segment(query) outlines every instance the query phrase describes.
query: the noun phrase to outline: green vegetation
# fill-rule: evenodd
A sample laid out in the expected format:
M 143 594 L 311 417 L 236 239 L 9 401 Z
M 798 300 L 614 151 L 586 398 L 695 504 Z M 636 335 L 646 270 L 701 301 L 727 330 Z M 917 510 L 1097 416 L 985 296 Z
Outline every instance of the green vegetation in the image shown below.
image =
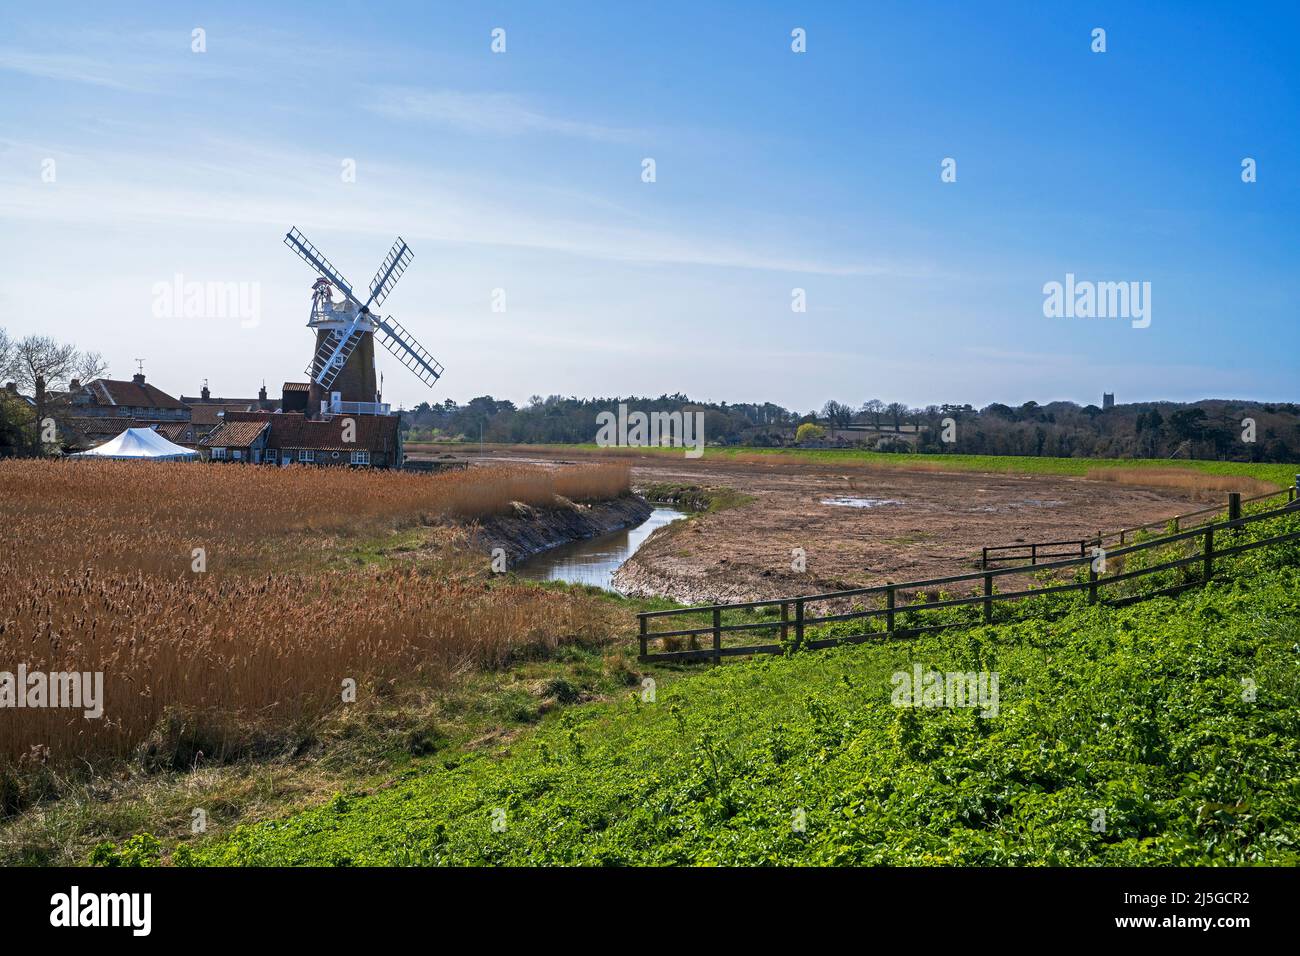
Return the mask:
M 1300 465 L 1196 460 L 1065 458 L 1046 457 L 950 454 L 893 453 L 848 449 L 808 449 L 711 446 L 705 449 L 703 460 L 753 459 L 758 456 L 772 456 L 773 460 L 851 466 L 855 464 L 908 469 L 1038 475 L 1042 474 L 1084 477 L 1092 469 L 1164 468 L 1200 472 L 1205 474 L 1252 477 L 1282 486 L 1293 485 Z M 648 447 L 635 449 L 638 454 L 664 455 L 681 458 L 681 449 Z M 593 444 L 552 446 L 576 451 L 609 452 Z
M 637 489 L 648 501 L 673 504 L 690 511 L 699 512 L 716 512 L 747 505 L 755 500 L 753 496 L 741 493 L 732 488 L 668 482 L 654 482 Z
M 1081 605 L 1073 598 L 1036 620 L 971 627 L 919 639 L 733 662 L 673 679 L 664 671 L 653 703 L 632 687 L 614 699 L 558 710 L 502 748 L 413 759 L 384 789 L 340 793 L 330 802 L 282 820 L 250 825 L 170 849 L 177 864 L 968 864 L 1147 865 L 1300 863 L 1300 549 L 1293 545 L 1257 550 L 1232 561 L 1231 577 L 1176 599 L 1158 598 L 1122 609 Z M 892 676 L 918 664 L 927 671 L 998 673 L 1000 698 L 996 717 L 973 709 L 891 707 Z
M 825 438 L 827 432 L 826 428 L 811 422 L 806 422 L 799 425 L 796 431 L 795 439 L 797 443 L 801 444 L 811 441 L 817 441 Z

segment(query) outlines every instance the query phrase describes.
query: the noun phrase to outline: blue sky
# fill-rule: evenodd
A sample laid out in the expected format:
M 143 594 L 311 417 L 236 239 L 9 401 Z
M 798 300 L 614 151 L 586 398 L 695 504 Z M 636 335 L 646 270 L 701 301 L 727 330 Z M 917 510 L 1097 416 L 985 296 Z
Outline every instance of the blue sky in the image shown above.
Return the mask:
M 1097 401 L 1109 389 L 1122 401 L 1214 397 L 1297 400 L 1298 29 L 1296 4 L 1123 3 L 641 4 L 314 4 L 235 4 L 9 5 L 0 14 L 0 304 L 9 333 L 47 332 L 104 353 L 119 378 L 142 356 L 150 380 L 174 394 L 194 394 L 205 377 L 216 394 L 240 395 L 304 376 L 311 273 L 280 242 L 297 225 L 358 285 L 365 286 L 397 233 L 410 242 L 416 260 L 385 305 L 448 369 L 432 392 L 382 355 L 388 401 L 674 392 L 727 401 L 772 400 L 804 411 L 827 400 L 933 402 Z M 1151 327 L 1120 320 L 1045 318 L 1042 286 L 1072 273 L 1086 280 L 1151 282 Z M 155 286 L 180 274 L 186 281 L 258 284 L 259 320 L 154 315 Z M 1242 158 L 1257 160 L 1258 182 L 1241 182 Z M 943 158 L 957 160 L 957 182 L 940 182 Z M 793 28 L 807 30 L 807 53 L 791 52 Z M 793 288 L 806 289 L 807 312 L 791 312 Z M 1090 51 L 1094 27 L 1106 29 L 1106 53 Z M 491 52 L 491 30 L 506 30 L 506 53 Z M 191 52 L 193 28 L 206 30 L 206 53 Z M 656 182 L 641 181 L 644 158 L 655 159 Z M 505 313 L 492 311 L 493 289 L 505 289 Z M 341 175 L 344 160 L 356 160 L 355 183 Z

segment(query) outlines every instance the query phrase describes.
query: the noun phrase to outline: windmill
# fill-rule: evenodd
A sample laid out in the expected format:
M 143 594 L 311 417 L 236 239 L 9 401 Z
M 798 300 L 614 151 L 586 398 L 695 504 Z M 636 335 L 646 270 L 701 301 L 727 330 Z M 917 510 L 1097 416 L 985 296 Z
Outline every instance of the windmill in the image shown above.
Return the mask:
M 286 235 L 283 242 L 319 274 L 313 286 L 313 303 L 308 326 L 316 331 L 316 351 L 306 373 L 310 378 L 308 409 L 320 408 L 323 401 L 334 407 L 333 396 L 364 413 L 369 406 L 379 412 L 374 345 L 375 337 L 425 384 L 432 388 L 444 369 L 392 316 L 382 317 L 370 310 L 380 307 L 414 257 L 408 246 L 399 236 L 370 283 L 368 299 L 360 301 L 340 273 L 295 226 Z M 344 296 L 342 301 L 334 300 L 334 288 Z

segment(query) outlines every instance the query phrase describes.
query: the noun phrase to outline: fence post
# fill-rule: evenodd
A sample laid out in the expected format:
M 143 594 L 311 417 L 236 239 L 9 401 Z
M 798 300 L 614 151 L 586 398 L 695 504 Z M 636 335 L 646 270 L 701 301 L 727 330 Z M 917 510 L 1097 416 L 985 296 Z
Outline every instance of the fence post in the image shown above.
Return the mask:
M 713 613 L 713 661 L 715 666 L 720 664 L 721 660 L 721 609 L 714 606 Z
M 895 590 L 892 582 L 887 582 L 886 599 L 886 627 L 887 633 L 892 634 L 895 628 Z
M 799 649 L 802 647 L 804 638 L 804 618 L 805 612 L 803 598 L 798 598 L 795 603 L 796 618 L 795 623 L 795 649 Z
M 1180 524 L 1180 516 L 1175 515 L 1173 521 L 1174 533 L 1178 533 L 1181 531 Z
M 1094 560 L 1089 562 L 1089 604 L 1097 604 L 1097 574 Z
M 983 581 L 984 600 L 983 603 L 983 615 L 985 624 L 992 622 L 992 591 L 993 583 L 991 574 L 985 573 Z
M 1125 544 L 1126 536 L 1126 529 L 1120 529 L 1120 535 L 1119 542 L 1122 547 Z
M 1237 492 L 1230 492 L 1228 496 L 1228 521 L 1234 521 L 1240 519 L 1241 515 L 1241 493 Z
M 1036 565 L 1037 561 L 1037 543 L 1031 543 L 1031 566 Z
M 788 639 L 789 619 L 789 602 L 782 602 L 781 607 L 781 626 L 780 630 L 781 638 L 781 643 L 783 647 Z
M 1204 546 L 1204 580 L 1206 584 L 1211 580 L 1214 548 L 1213 539 L 1213 525 L 1206 527 Z
M 643 615 L 639 615 L 639 645 L 640 659 L 643 660 L 647 657 L 648 651 L 647 620 Z
M 988 547 L 986 546 L 982 548 L 981 570 L 987 569 L 988 557 Z

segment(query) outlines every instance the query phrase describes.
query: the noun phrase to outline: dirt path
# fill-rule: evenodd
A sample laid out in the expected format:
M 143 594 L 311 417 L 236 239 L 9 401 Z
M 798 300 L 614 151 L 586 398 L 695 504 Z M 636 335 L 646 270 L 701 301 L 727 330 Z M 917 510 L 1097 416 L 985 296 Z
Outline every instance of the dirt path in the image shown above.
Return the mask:
M 629 593 L 666 595 L 685 602 L 752 600 L 962 573 L 974 569 L 982 545 L 1090 537 L 1101 531 L 1159 520 L 1206 506 L 1190 496 L 1068 477 L 851 469 L 787 462 L 762 463 L 695 460 L 639 457 L 633 460 L 633 483 L 676 482 L 729 487 L 754 498 L 750 504 L 661 528 L 617 574 L 614 583 Z M 492 455 L 554 464 L 563 457 L 543 450 L 512 450 Z M 806 572 L 792 569 L 796 547 L 806 554 Z M 862 500 L 830 505 L 835 499 L 871 499 L 869 508 Z

